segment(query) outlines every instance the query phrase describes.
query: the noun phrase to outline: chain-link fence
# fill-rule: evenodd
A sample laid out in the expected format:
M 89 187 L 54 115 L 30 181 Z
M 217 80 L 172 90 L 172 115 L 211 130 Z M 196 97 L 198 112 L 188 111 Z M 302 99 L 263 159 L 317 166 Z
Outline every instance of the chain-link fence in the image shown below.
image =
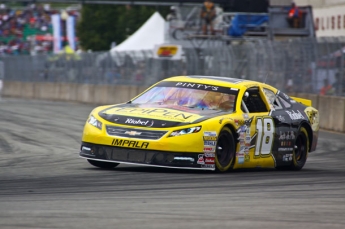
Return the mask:
M 178 60 L 160 59 L 154 58 L 152 51 L 124 52 L 113 54 L 109 52 L 95 53 L 87 53 L 68 55 L 40 56 L 7 56 L 1 58 L 4 78 L 8 81 L 47 82 L 65 82 L 99 84 L 140 85 L 148 86 L 164 78 L 177 75 L 210 75 L 249 79 L 265 82 L 287 92 L 322 93 L 345 96 L 345 74 L 344 70 L 345 54 L 345 38 L 339 38 L 305 39 L 294 39 L 286 41 L 273 41 L 260 39 L 248 41 L 237 41 L 230 44 L 210 47 L 202 49 L 194 48 L 184 48 L 182 58 Z

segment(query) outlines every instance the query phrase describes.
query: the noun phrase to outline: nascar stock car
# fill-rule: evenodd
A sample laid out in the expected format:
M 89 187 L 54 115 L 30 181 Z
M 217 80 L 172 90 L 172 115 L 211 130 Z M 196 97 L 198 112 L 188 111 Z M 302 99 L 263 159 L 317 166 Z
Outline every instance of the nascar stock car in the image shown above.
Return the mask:
M 311 100 L 291 97 L 273 87 L 263 83 L 233 78 L 205 76 L 178 76 L 163 80 L 155 84 L 133 99 L 125 103 L 98 107 L 93 110 L 86 121 L 83 132 L 80 156 L 94 166 L 102 168 L 112 168 L 120 164 L 130 164 L 160 167 L 195 169 L 226 171 L 230 169 L 247 168 L 281 168 L 295 170 L 299 170 L 305 165 L 308 154 L 316 149 L 318 139 L 319 121 L 319 112 L 311 106 Z

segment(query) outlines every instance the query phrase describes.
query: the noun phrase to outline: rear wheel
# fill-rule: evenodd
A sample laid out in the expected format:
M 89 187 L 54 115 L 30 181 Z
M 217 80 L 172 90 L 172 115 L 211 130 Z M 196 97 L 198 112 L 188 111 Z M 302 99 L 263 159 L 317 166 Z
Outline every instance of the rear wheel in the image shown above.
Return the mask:
M 302 169 L 306 162 L 308 154 L 309 148 L 309 139 L 307 130 L 303 127 L 301 127 L 298 134 L 296 138 L 294 147 L 292 164 L 290 168 L 290 169 L 294 170 L 298 170 Z
M 119 163 L 104 162 L 100 161 L 92 160 L 87 160 L 90 164 L 96 167 L 102 168 L 105 169 L 111 169 L 119 165 Z
M 231 131 L 228 127 L 224 127 L 220 133 L 218 137 L 216 148 L 215 160 L 216 170 L 222 172 L 224 172 L 228 170 L 232 166 L 234 159 L 235 161 L 236 150 L 236 146 L 235 141 L 233 135 Z

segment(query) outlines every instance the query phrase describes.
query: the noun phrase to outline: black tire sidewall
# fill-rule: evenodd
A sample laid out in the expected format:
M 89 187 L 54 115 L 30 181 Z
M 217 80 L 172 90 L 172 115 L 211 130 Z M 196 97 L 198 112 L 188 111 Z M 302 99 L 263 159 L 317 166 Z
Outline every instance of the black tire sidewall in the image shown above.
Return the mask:
M 216 170 L 220 172 L 225 172 L 231 168 L 232 167 L 236 157 L 236 147 L 235 142 L 232 131 L 227 127 L 224 127 L 220 132 L 218 138 L 216 148 L 215 158 L 215 162 Z M 217 152 L 219 142 L 220 138 L 224 135 L 227 136 L 229 139 L 229 148 L 227 153 L 230 154 L 232 154 L 233 155 L 229 157 L 229 161 L 225 164 L 227 165 L 223 165 L 219 162 Z
M 302 153 L 301 158 L 302 156 L 302 160 L 298 160 L 296 155 L 296 151 L 294 148 L 293 154 L 293 158 L 291 168 L 295 170 L 299 170 L 303 168 L 307 160 L 309 149 L 309 139 L 307 130 L 303 127 L 301 127 L 297 135 L 295 145 L 299 137 L 303 138 L 304 149 L 305 149 Z

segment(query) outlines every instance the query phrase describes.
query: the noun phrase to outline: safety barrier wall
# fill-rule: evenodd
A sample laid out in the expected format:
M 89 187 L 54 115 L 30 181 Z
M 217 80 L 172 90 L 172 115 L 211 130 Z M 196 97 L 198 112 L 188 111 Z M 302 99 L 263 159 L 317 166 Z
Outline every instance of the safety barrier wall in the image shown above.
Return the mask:
M 146 86 L 104 85 L 85 84 L 63 83 L 47 83 L 37 82 L 35 83 L 29 82 L 5 81 L 2 95 L 8 97 L 16 97 L 30 99 L 39 99 L 63 101 L 69 101 L 96 104 L 112 104 L 125 102 L 131 99 L 146 89 Z M 295 93 L 290 95 L 312 100 L 312 106 L 319 110 L 320 114 L 320 128 L 340 132 L 345 132 L 345 97 L 327 96 L 321 96 L 313 94 L 299 93 Z
M 8 97 L 13 97 L 31 99 L 40 99 L 62 101 L 67 101 L 87 103 L 98 104 L 112 104 L 126 102 L 148 88 L 144 86 L 108 85 L 80 84 L 68 83 L 50 83 L 34 82 L 36 83 L 29 82 L 5 81 L 2 93 L 3 96 Z

